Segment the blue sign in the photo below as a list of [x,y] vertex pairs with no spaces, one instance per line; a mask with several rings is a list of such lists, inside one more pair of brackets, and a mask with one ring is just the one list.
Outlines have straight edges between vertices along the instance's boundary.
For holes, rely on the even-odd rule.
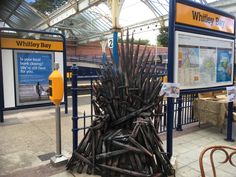
[[217,49],[217,82],[222,82],[231,81],[232,75],[232,50],[228,49]]
[[39,82],[42,84],[47,84],[48,82],[48,77],[52,71],[52,55],[48,53],[23,53],[19,52],[18,54],[17,52],[17,57],[18,77],[18,83],[21,84],[34,84],[38,82]]
[[38,103],[49,102],[48,95],[48,78],[51,73],[53,69],[53,57],[52,53],[46,52],[37,53],[24,51],[17,51],[15,57],[16,55],[16,59],[15,63],[17,70],[16,75],[17,79],[16,80],[18,89],[17,90],[17,103],[26,105],[27,104]]

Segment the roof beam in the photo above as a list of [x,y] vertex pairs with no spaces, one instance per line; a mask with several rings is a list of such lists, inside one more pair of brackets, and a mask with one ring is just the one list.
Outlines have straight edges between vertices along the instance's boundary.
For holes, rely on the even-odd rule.
[[34,30],[45,30],[48,28],[61,22],[69,17],[70,17],[78,13],[80,13],[87,9],[104,1],[105,0],[72,0],[62,6],[58,9],[56,10],[47,17],[48,18],[44,20],[37,24],[30,29]]
[[[152,3],[152,0],[142,0],[140,1],[147,5],[152,12],[153,12],[156,17],[159,17],[165,15],[156,7],[155,6],[153,1]],[[168,12],[168,8],[167,10],[168,7],[164,7],[166,6],[162,3],[164,2],[161,2],[158,0],[154,2],[160,4],[158,5],[160,6],[164,9],[166,13],[165,14],[169,13]]]
[[[122,30],[126,30],[128,28],[130,32],[134,31],[134,30],[138,31],[135,29],[141,28],[146,26],[155,24],[160,23],[164,20],[165,21],[169,20],[168,19],[168,15],[165,15],[160,17],[152,19],[151,19],[144,21],[138,23],[133,25],[127,26],[122,28]],[[81,39],[77,42],[80,44],[82,44],[103,39],[107,39],[112,37],[112,31],[110,30],[111,31],[107,31],[102,33],[98,33],[95,35],[93,35],[89,37],[85,37],[84,39]]]

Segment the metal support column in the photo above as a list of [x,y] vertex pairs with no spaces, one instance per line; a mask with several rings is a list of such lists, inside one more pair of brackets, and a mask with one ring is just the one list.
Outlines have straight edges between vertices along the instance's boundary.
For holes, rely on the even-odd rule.
[[55,108],[55,115],[56,131],[56,152],[55,156],[52,157],[50,161],[53,166],[60,166],[66,164],[68,161],[67,156],[66,158],[63,154],[62,156],[61,147],[61,118],[60,109],[60,105],[56,105]]
[[56,118],[55,116],[56,122],[55,120],[56,126],[56,156],[60,156],[61,154],[61,122],[60,117],[61,119],[60,110],[60,106],[55,106],[55,110],[56,116],[55,114]]
[[232,128],[233,114],[233,102],[229,102],[228,105],[228,111],[227,126],[227,132],[226,139],[224,140],[232,142],[234,141],[232,137]]
[[119,32],[115,31],[113,33],[113,56],[115,61],[114,61],[117,67],[118,65],[119,62],[118,61],[118,49],[117,51],[118,45],[118,33]]
[[[173,74],[174,66],[174,43],[175,25],[175,14],[176,0],[173,0],[169,1],[169,21],[168,40],[168,82],[173,83],[174,79],[174,72]],[[167,101],[167,150],[168,156],[170,159],[173,153],[173,126],[174,108],[174,103],[173,98],[168,98]]]
[[72,86],[71,91],[72,89],[72,110],[73,114],[72,121],[73,126],[72,124],[73,129],[72,127],[73,139],[73,152],[76,148],[77,150],[78,140],[78,111],[77,94],[78,88],[77,84],[78,68],[74,63],[72,67],[71,66],[72,74]]

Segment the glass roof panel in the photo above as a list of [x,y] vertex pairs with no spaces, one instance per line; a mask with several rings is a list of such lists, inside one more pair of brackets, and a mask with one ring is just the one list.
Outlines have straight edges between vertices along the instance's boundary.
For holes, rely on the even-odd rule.
[[[67,36],[76,38],[76,40],[82,41],[88,38],[98,37],[111,32],[112,25],[111,20],[111,13],[110,9],[107,4],[108,1],[98,0],[96,5],[88,8],[82,12],[71,16],[62,21],[60,21],[54,25],[46,29],[51,31],[55,30],[55,32],[62,32],[64,31]],[[145,36],[141,38],[147,38],[151,32],[153,35],[149,38],[154,41],[158,32],[159,25],[157,21],[158,21],[159,17],[165,17],[165,20],[167,20],[169,7],[169,0],[125,0],[121,10],[120,15],[120,25],[122,28],[127,27],[134,29],[133,26],[140,28],[135,32],[140,36]],[[13,27],[20,28],[27,28],[29,29],[33,26],[42,23],[46,23],[46,16],[40,13],[29,5],[36,2],[38,0],[25,0],[21,1],[9,0],[2,0],[5,4],[1,9],[0,14],[0,18],[6,23]],[[60,15],[60,10],[58,10],[59,6],[66,7],[69,5],[74,6],[73,2],[78,4],[86,0],[57,0],[58,4],[52,4],[50,5],[55,6],[54,10],[59,13],[55,13],[59,18],[62,13]],[[220,0],[191,0],[197,2],[204,4],[215,2]],[[231,0],[221,0],[223,2]],[[93,1],[87,1],[92,3]],[[47,1],[50,2],[55,2],[53,1]]]
[[[121,27],[123,27],[138,23],[138,22],[145,21],[145,20],[155,18],[155,14],[151,11],[150,10],[144,3],[139,0],[135,0],[129,1],[126,0],[123,5],[120,14],[120,23]],[[141,13],[140,14],[140,9],[143,12]]]

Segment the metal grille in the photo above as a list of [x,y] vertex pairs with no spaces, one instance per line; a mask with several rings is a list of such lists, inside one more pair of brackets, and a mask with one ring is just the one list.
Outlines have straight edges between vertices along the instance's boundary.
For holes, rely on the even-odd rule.
[[[174,120],[173,128],[179,130],[177,129],[182,129],[182,125],[193,123],[199,121],[196,119],[194,119],[193,112],[193,102],[197,95],[195,94],[186,94],[182,95],[178,98],[174,100],[174,117],[173,122]],[[95,115],[93,115],[93,107],[91,103],[91,114],[88,114],[84,111],[83,115],[78,117],[81,126],[79,127],[78,128],[78,132],[82,130],[84,134],[86,133],[86,129],[88,129]],[[159,125],[158,128],[158,132],[161,133],[166,132],[167,128],[166,126],[167,124],[167,101],[163,99],[162,113],[160,117]],[[88,88],[80,88],[80,86],[78,86],[78,92],[89,91],[91,96],[91,101],[92,99],[92,91],[91,87],[93,78],[90,78],[90,87]]]

